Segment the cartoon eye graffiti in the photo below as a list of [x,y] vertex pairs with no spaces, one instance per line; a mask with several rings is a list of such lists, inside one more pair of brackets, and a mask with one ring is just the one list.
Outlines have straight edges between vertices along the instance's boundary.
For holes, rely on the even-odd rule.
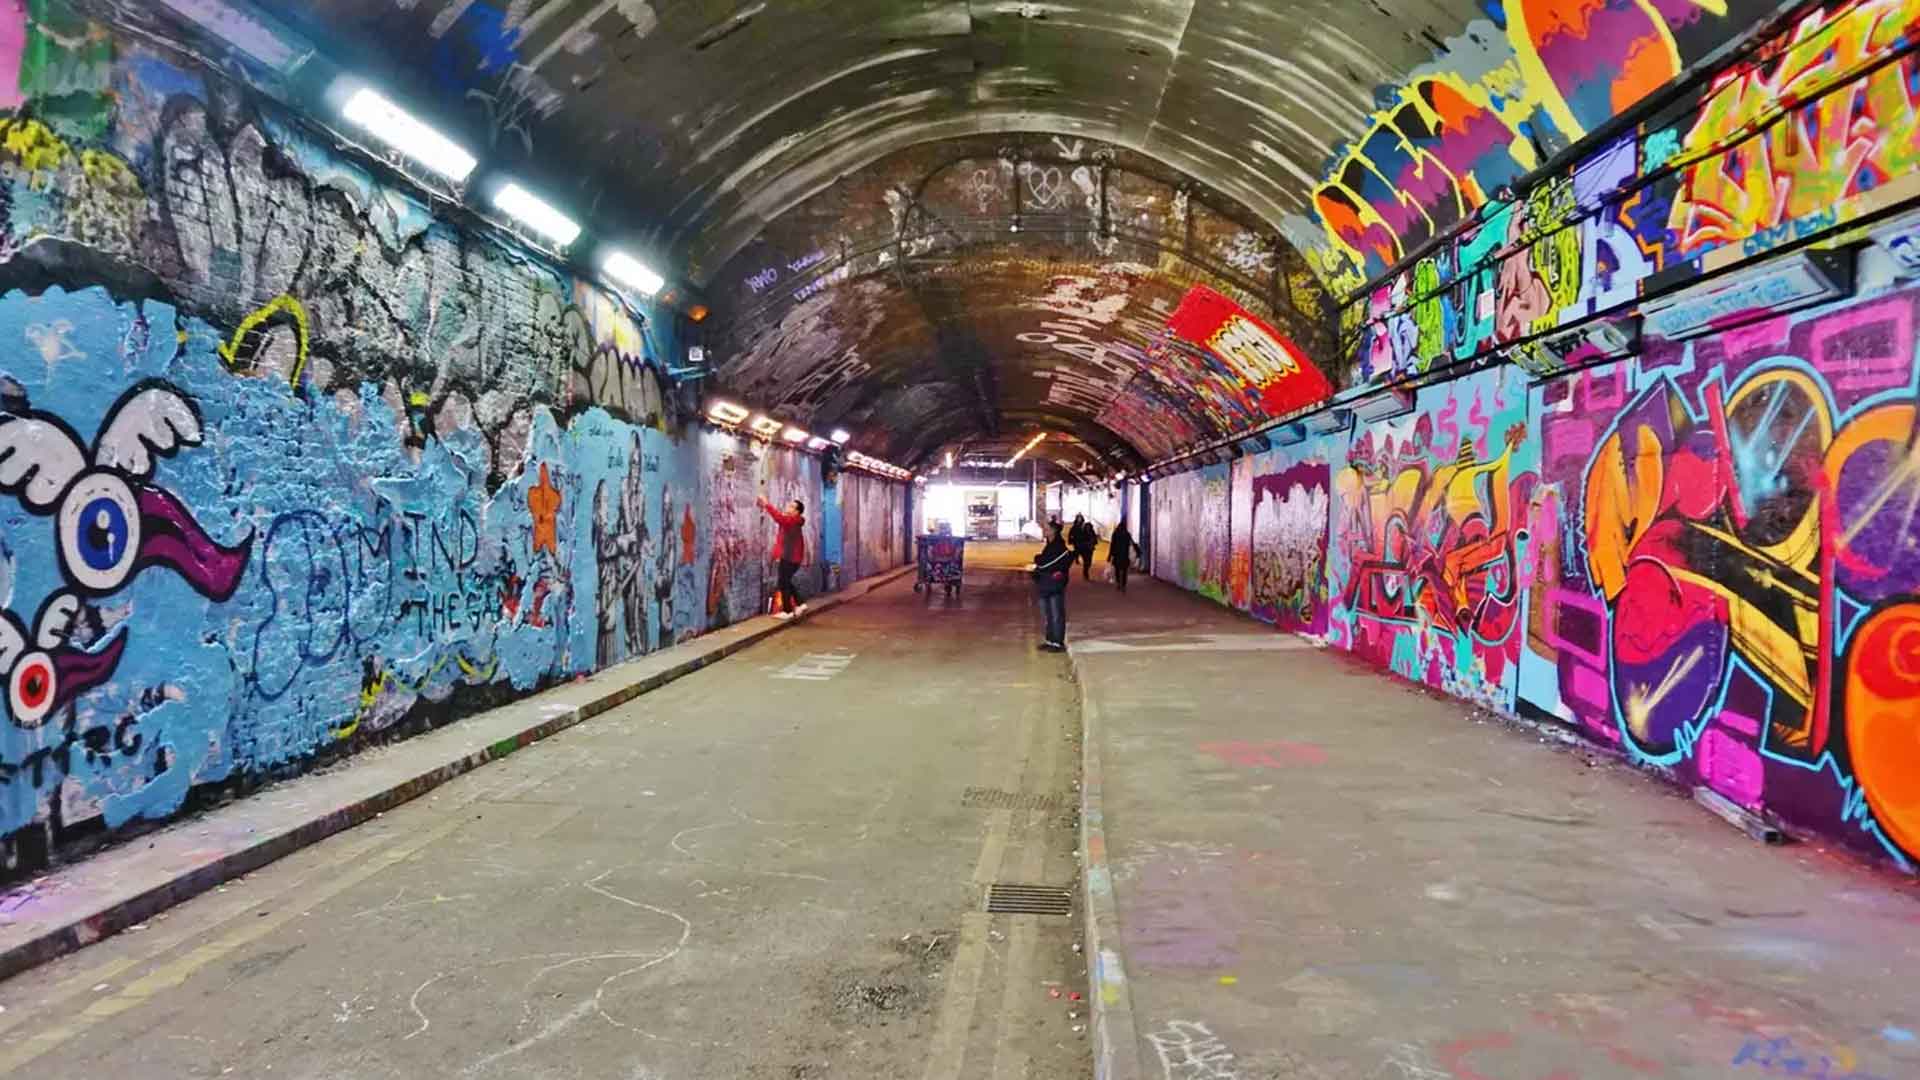
[[63,497],[58,516],[59,558],[68,577],[83,589],[97,593],[112,592],[125,582],[133,570],[142,535],[140,506],[127,482],[111,473],[95,472],[83,476]]
[[16,723],[24,727],[38,727],[52,711],[57,689],[58,680],[52,659],[47,653],[37,651],[23,656],[8,675],[8,700]]
[[35,648],[30,648],[25,629],[13,613],[0,610],[0,670],[5,672],[7,705],[15,725],[25,728],[38,728],[53,714],[85,692],[105,682],[115,670],[125,646],[125,634],[114,634],[104,646],[89,652],[66,643],[81,604],[72,593],[61,592],[48,599],[36,619]]
[[157,379],[132,386],[109,410],[90,451],[61,419],[45,412],[0,415],[0,491],[15,494],[30,512],[56,518],[56,548],[69,584],[83,594],[102,597],[124,586],[142,567],[169,567],[204,596],[223,601],[235,592],[249,559],[252,536],[231,547],[214,542],[179,499],[151,482],[156,456],[174,456],[181,448],[201,445],[203,434],[199,415],[178,389]]

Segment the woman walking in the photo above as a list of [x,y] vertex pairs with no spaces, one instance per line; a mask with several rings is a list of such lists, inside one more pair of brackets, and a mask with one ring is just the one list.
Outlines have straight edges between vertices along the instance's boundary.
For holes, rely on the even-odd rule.
[[1045,638],[1040,647],[1049,651],[1065,651],[1066,616],[1065,593],[1076,556],[1066,543],[1060,521],[1050,522],[1048,542],[1033,564],[1028,567],[1035,581],[1036,590],[1045,618]]
[[1073,550],[1076,560],[1082,564],[1083,580],[1090,580],[1091,567],[1098,542],[1098,533],[1095,527],[1085,519],[1084,515],[1076,515],[1074,525],[1068,530],[1067,541]]

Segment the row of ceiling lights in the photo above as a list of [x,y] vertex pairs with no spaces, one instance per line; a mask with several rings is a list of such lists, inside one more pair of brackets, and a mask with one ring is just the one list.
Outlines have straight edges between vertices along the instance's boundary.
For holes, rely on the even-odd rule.
[[[852,435],[843,429],[835,429],[829,437],[818,436],[763,413],[757,414],[745,407],[725,400],[717,400],[710,403],[706,414],[709,421],[718,426],[731,430],[743,429],[768,442],[778,440],[795,448],[817,453],[836,445],[844,447]],[[911,471],[854,450],[845,450],[844,459],[848,464],[882,476],[902,481],[920,479]]]
[[[456,184],[464,184],[478,165],[478,159],[465,148],[370,88],[362,87],[352,92],[341,107],[343,118],[403,155]],[[582,233],[581,224],[515,182],[505,182],[492,194],[491,203],[497,210],[563,248],[572,244]],[[619,249],[609,249],[601,255],[601,269],[613,282],[651,298],[665,285],[665,278],[633,256]]]

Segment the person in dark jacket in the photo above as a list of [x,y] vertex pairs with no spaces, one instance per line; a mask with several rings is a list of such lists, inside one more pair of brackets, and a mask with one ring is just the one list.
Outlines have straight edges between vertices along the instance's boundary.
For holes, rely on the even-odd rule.
[[1057,520],[1050,523],[1048,543],[1028,568],[1036,582],[1036,590],[1045,618],[1045,638],[1040,647],[1050,651],[1065,651],[1066,614],[1065,594],[1075,556],[1063,537],[1061,524]]
[[1120,593],[1125,593],[1134,552],[1133,539],[1123,520],[1115,528],[1108,541],[1109,547],[1109,555],[1108,560],[1113,567],[1114,579]]
[[761,497],[758,504],[779,525],[775,544],[774,557],[778,564],[778,593],[784,610],[775,613],[775,618],[790,618],[803,612],[806,606],[797,591],[794,581],[794,576],[807,557],[804,529],[804,504],[798,499],[792,500],[784,512]]
[[1068,542],[1073,549],[1076,561],[1082,564],[1083,580],[1090,580],[1091,567],[1099,539],[1097,529],[1081,515],[1076,515],[1075,521],[1067,535]]

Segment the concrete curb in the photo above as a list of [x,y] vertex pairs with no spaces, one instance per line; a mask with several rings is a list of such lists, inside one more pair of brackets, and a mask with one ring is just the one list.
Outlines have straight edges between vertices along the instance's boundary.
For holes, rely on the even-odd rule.
[[[354,793],[344,801],[243,833],[222,818],[267,817],[261,805],[277,793],[287,803],[286,789],[350,773],[360,763],[350,758],[342,771],[297,778],[193,820],[168,824],[156,833],[53,872],[7,895],[25,895],[18,914],[37,906],[59,908],[51,917],[10,918],[0,928],[0,979],[7,978],[143,922],[159,912],[421,796],[448,781],[583,722],[736,653],[768,637],[867,594],[916,570],[911,564],[855,582],[839,593],[817,599],[801,617],[784,621],[763,616],[614,667],[581,681],[566,684],[393,745],[401,753],[443,732],[457,739],[461,725],[478,728],[485,717],[528,713],[507,732],[434,761],[409,766],[369,790]],[[182,834],[190,824],[203,834],[217,830],[245,838],[225,847],[202,847],[156,871],[141,871],[142,857],[173,829]],[[100,883],[76,882],[69,888],[62,878],[94,878]]]
[[1069,649],[1071,669],[1081,706],[1083,752],[1081,786],[1080,833],[1091,1027],[1095,1080],[1138,1080],[1144,1075],[1129,988],[1118,946],[1120,926],[1104,831],[1102,764],[1099,749],[1100,709],[1081,670],[1079,657]]

